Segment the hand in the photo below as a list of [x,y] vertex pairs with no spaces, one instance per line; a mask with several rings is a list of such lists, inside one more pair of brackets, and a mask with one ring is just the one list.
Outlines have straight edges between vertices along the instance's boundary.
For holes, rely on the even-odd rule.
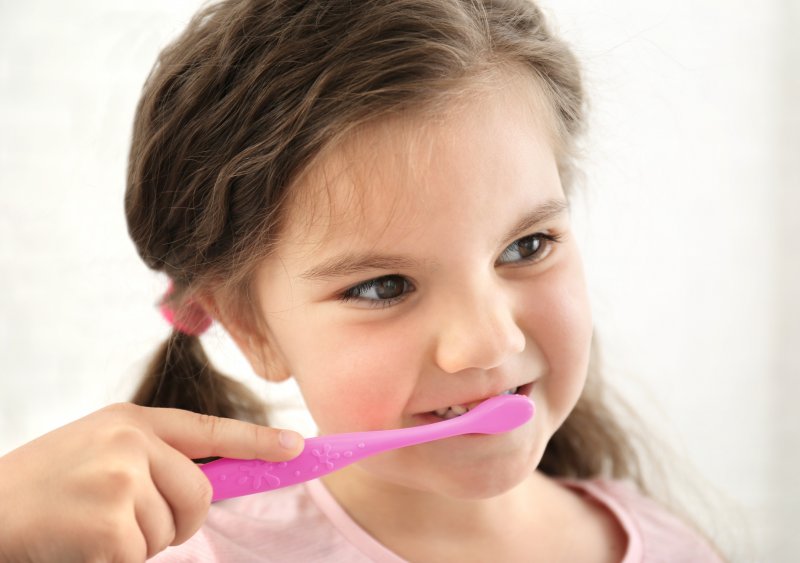
[[[296,433],[174,409],[140,407],[129,403],[120,403],[104,408],[28,443],[0,458],[0,561],[70,562],[87,561],[141,562],[169,546],[182,543],[194,534],[202,524],[209,509],[212,490],[206,477],[191,459],[214,456],[285,461],[297,456],[302,449],[302,438]],[[280,438],[287,439],[288,447],[281,445]]]

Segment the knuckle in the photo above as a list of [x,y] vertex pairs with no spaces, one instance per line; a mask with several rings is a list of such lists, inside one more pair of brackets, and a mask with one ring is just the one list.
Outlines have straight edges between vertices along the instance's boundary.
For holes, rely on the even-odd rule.
[[125,530],[129,528],[125,521],[121,511],[107,511],[103,514],[98,516],[94,521],[92,534],[95,545],[99,547],[101,552],[117,552],[121,547],[126,545],[131,538],[126,538]]
[[125,450],[131,452],[145,449],[149,440],[147,433],[141,428],[130,424],[121,423],[109,426],[106,431],[105,440],[110,444],[114,446]]
[[147,547],[145,539],[134,522],[130,522],[130,517],[123,515],[121,510],[116,513],[96,520],[94,525],[92,542],[94,547],[93,556],[89,561],[115,562],[141,562],[147,558]]
[[221,434],[223,430],[223,419],[214,415],[202,414],[198,414],[198,421],[199,425],[207,436],[212,445],[213,446],[217,446],[221,438]]
[[210,482],[198,467],[188,479],[185,493],[180,505],[180,510],[174,512],[175,533],[169,545],[179,545],[193,536],[202,525],[210,508],[213,492]]
[[106,406],[100,411],[114,416],[122,416],[126,417],[131,416],[137,416],[142,407],[128,402],[119,402]]
[[196,496],[199,507],[198,511],[207,512],[212,500],[213,494],[213,490],[211,484],[203,474],[202,479],[198,479],[198,483],[197,487]]
[[127,465],[113,465],[106,468],[98,475],[94,479],[92,485],[97,494],[107,503],[114,504],[126,504],[129,500],[133,498],[143,478],[140,471],[136,467]]
[[187,497],[186,501],[190,513],[195,514],[207,512],[213,496],[213,489],[209,480],[198,467],[192,474],[191,479],[191,486],[187,487]]
[[151,558],[164,550],[173,543],[176,535],[174,525],[171,529],[165,530],[157,540],[150,540],[148,538],[146,542],[147,548],[146,558]]
[[253,458],[258,457],[269,449],[267,445],[273,445],[276,441],[273,429],[255,424],[251,424],[252,439],[253,441],[251,445]]

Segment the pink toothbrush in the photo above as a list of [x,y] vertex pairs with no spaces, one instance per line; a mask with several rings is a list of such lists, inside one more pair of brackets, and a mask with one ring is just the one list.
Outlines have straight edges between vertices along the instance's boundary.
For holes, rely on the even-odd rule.
[[524,395],[502,395],[488,399],[461,416],[440,422],[408,428],[339,434],[306,439],[303,453],[288,462],[269,462],[261,460],[246,460],[223,458],[199,466],[213,485],[213,501],[276,489],[318,478],[372,455],[386,451],[464,434],[496,434],[512,430],[531,419],[535,409],[533,402]]

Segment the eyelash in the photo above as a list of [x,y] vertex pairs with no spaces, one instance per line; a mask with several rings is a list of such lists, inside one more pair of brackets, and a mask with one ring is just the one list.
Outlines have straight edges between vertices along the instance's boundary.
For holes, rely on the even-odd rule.
[[[392,274],[368,280],[350,288],[341,294],[340,300],[345,302],[352,301],[363,301],[368,303],[372,307],[379,308],[388,307],[401,301],[405,298],[407,294],[413,292],[415,289],[407,290],[408,287],[414,288],[410,281],[398,274]],[[382,281],[396,278],[401,280],[404,285],[404,292],[398,297],[386,299],[363,299],[363,294],[375,288]]]
[[[555,244],[561,243],[562,237],[560,234],[550,233],[536,233],[518,239],[503,251],[501,258],[507,253],[512,246],[518,245],[523,241],[535,238],[545,242],[536,252],[529,257],[525,257],[512,263],[519,265],[527,265],[531,263],[535,263],[546,257],[550,252]],[[499,263],[500,257],[497,263]]]
[[[379,308],[389,307],[403,300],[407,295],[415,290],[409,280],[399,274],[392,274],[368,280],[351,287],[340,294],[339,299],[344,302],[361,301],[368,303],[370,307]],[[507,253],[511,247],[529,239],[536,238],[545,242],[534,254],[508,264],[499,263],[499,265],[518,265],[523,266],[538,262],[549,254],[555,244],[561,243],[562,235],[551,233],[536,233],[518,239],[503,251],[500,258]],[[400,279],[404,285],[404,292],[397,297],[386,299],[366,299],[362,297],[365,293],[375,288],[379,283],[391,279]]]

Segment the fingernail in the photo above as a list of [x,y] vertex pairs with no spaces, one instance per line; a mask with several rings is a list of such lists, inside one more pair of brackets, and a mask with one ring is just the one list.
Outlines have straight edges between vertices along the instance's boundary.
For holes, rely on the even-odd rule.
[[281,446],[286,449],[291,450],[295,450],[297,446],[303,438],[295,432],[285,430],[281,430],[278,436],[278,440]]

